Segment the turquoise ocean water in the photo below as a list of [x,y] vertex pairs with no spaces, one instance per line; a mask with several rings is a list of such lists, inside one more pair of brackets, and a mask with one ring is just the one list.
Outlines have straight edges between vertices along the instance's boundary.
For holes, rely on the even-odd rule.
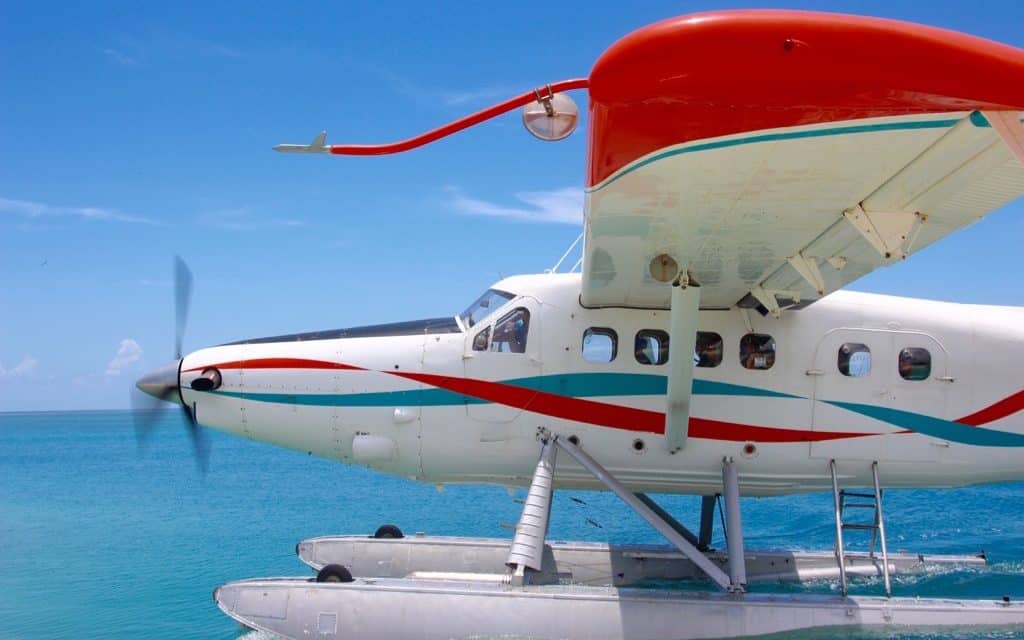
[[[424,531],[430,534],[511,537],[502,523],[516,522],[519,508],[504,487],[449,487],[443,490],[209,431],[210,469],[204,477],[198,473],[178,414],[163,416],[144,453],[138,451],[130,412],[64,412],[56,413],[0,414],[0,638],[234,638],[247,633],[217,609],[210,594],[221,583],[246,577],[308,574],[294,554],[295,543],[304,537],[342,533],[371,533],[380,523],[393,522],[407,532]],[[889,491],[885,500],[890,547],[927,554],[988,552],[991,566],[983,570],[953,570],[929,577],[902,577],[896,580],[896,595],[1024,598],[1024,483],[941,491]],[[744,500],[744,526],[749,547],[832,548],[831,495]],[[557,492],[551,538],[624,542],[660,542],[657,535],[608,494],[585,492]],[[896,630],[871,633],[843,633],[843,638],[1024,638],[1024,630],[946,630],[915,634]],[[660,502],[686,522],[697,522],[698,498],[666,495]],[[878,582],[857,582],[855,593],[878,593]],[[826,592],[836,587],[826,581],[806,588]]]

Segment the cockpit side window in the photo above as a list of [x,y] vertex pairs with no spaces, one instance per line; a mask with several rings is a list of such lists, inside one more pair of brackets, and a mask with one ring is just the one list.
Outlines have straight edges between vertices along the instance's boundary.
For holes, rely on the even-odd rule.
[[487,351],[488,347],[491,327],[487,326],[484,330],[477,333],[473,340],[472,349],[475,351]]
[[495,289],[490,289],[485,292],[464,311],[459,317],[464,327],[470,328],[515,297],[513,294]]
[[495,323],[493,336],[490,345],[490,352],[515,353],[525,353],[530,319],[530,312],[524,308],[517,308],[504,316]]

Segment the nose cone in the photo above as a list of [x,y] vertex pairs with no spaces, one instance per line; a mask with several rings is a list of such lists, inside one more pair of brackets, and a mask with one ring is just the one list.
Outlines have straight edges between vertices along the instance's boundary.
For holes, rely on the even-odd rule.
[[136,381],[137,388],[147,394],[164,401],[180,403],[179,384],[179,369],[181,360],[179,359],[161,368],[146,374]]

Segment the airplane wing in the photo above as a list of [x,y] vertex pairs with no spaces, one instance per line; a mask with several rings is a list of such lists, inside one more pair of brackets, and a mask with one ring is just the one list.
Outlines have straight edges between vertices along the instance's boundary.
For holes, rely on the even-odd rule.
[[1024,194],[1024,51],[955,32],[881,19],[787,11],[726,11],[675,18],[634,32],[611,47],[597,62],[589,78],[591,120],[582,297],[583,305],[668,308],[676,269],[699,283],[701,308],[758,307],[773,313],[803,306],[879,267],[904,258]]

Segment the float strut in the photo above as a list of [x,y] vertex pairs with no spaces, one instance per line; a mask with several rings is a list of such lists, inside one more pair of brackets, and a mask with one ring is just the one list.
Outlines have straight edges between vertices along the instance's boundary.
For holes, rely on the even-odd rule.
[[678,549],[723,590],[734,592],[743,590],[734,588],[729,576],[661,518],[650,508],[627,489],[611,474],[580,448],[570,442],[556,436],[554,442],[607,487]]
[[701,513],[700,526],[697,547],[703,551],[710,549],[713,533],[714,520],[716,503],[716,496],[701,496]]
[[745,559],[739,497],[738,474],[733,458],[725,458],[723,464],[723,478],[727,529],[726,533],[727,541],[730,580],[729,591],[736,592],[743,592],[747,581],[746,574]]
[[543,441],[540,457],[532,479],[510,549],[506,564],[512,571],[512,584],[524,585],[528,581],[526,570],[540,572],[542,568],[545,542],[549,521],[557,450],[551,438]]
[[666,511],[652,499],[644,493],[635,493],[634,495],[653,511],[678,533],[684,537],[691,544],[699,548],[701,547],[697,536],[692,533],[687,527],[674,518],[671,514]]

